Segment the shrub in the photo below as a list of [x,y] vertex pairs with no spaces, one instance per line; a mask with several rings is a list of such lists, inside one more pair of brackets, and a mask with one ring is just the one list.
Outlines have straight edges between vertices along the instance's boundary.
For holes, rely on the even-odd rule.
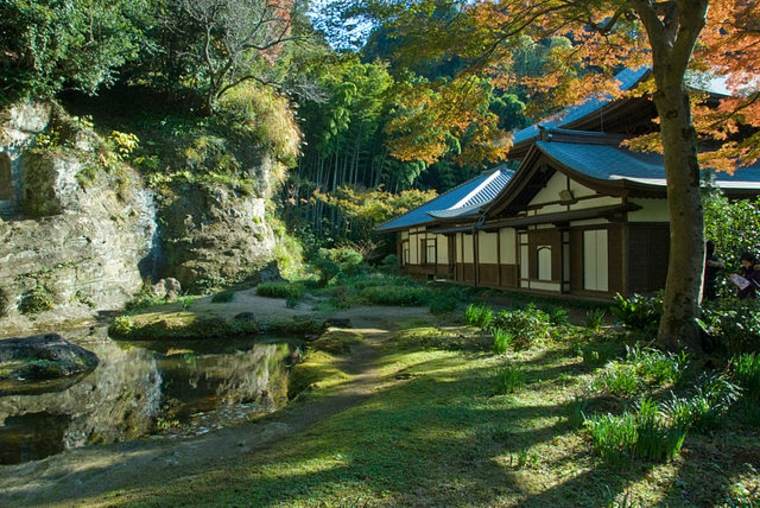
[[385,272],[393,274],[398,273],[400,268],[398,256],[392,254],[383,258],[379,266],[379,268]]
[[710,302],[703,307],[701,317],[698,322],[704,333],[711,337],[716,344],[731,353],[760,352],[760,300],[746,300],[726,299]]
[[360,297],[369,303],[378,305],[401,306],[415,306],[424,305],[429,299],[432,293],[427,288],[417,287],[403,287],[399,286],[383,287],[367,287],[360,292]]
[[519,368],[509,364],[500,371],[497,377],[497,394],[509,394],[514,393],[520,389],[525,383],[525,378],[523,373]]
[[654,335],[657,331],[662,313],[662,298],[661,293],[653,297],[648,297],[636,294],[629,298],[617,294],[611,309],[612,313],[623,325],[632,330],[638,331],[648,335]]
[[743,388],[745,397],[755,401],[760,401],[760,354],[743,354],[733,357],[731,361],[735,378],[738,384]]
[[550,320],[553,325],[558,326],[567,325],[569,322],[569,313],[566,308],[558,307],[552,307],[548,312]]
[[496,354],[502,354],[506,353],[513,340],[513,336],[508,332],[504,330],[500,329],[493,329],[493,349]]
[[302,284],[287,282],[265,282],[260,284],[256,288],[256,294],[260,296],[272,298],[295,299],[299,299],[303,296],[304,288]]
[[597,308],[587,311],[585,317],[585,326],[595,331],[600,330],[603,324],[606,317],[606,311],[602,309]]
[[323,285],[339,276],[350,276],[358,274],[362,269],[364,261],[362,254],[358,251],[350,247],[340,247],[332,249],[320,249],[314,261],[315,266],[320,272],[320,279]]
[[41,285],[37,285],[32,289],[22,294],[18,309],[23,314],[36,314],[54,309],[55,303],[52,292],[47,288]]
[[528,347],[549,337],[552,326],[549,315],[533,306],[529,306],[525,309],[510,311],[502,311],[492,318],[491,327],[501,329],[511,334],[515,345],[521,347]]
[[480,304],[470,304],[465,310],[465,320],[468,325],[483,328],[487,328],[492,322],[494,315],[493,311],[490,307]]
[[435,315],[439,315],[449,313],[455,311],[457,307],[458,301],[456,297],[447,293],[435,293],[430,299],[430,312]]
[[235,295],[235,291],[227,290],[214,294],[211,299],[211,303],[229,303],[233,301]]

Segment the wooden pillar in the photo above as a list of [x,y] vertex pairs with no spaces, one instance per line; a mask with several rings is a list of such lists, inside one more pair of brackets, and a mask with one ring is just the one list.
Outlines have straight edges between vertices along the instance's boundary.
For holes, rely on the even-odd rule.
[[502,268],[501,245],[501,228],[497,228],[497,286],[502,287]]

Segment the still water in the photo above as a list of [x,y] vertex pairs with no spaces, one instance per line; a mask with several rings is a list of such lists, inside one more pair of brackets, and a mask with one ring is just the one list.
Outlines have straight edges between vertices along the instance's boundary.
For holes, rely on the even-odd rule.
[[51,393],[0,397],[0,464],[14,464],[46,457],[70,448],[129,440],[151,435],[159,435],[168,438],[203,434],[217,428],[241,423],[276,410],[287,403],[288,360],[295,345],[286,341],[266,340],[195,341],[138,343],[115,342],[101,331],[66,337],[96,354],[101,362],[93,372],[65,390]]

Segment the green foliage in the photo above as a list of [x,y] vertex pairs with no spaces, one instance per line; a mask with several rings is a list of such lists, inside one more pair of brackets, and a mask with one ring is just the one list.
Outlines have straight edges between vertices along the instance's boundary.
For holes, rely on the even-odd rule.
[[516,347],[524,348],[529,347],[549,338],[552,327],[552,323],[549,315],[545,312],[532,305],[530,305],[524,309],[502,311],[495,315],[490,326],[495,329],[500,329],[510,334],[513,338]]
[[706,303],[702,309],[701,317],[698,321],[702,329],[717,345],[731,353],[760,351],[760,300],[738,300],[734,298],[726,298]]
[[662,296],[649,297],[637,294],[629,298],[617,294],[614,300],[614,304],[611,308],[612,314],[616,318],[628,328],[632,330],[640,332],[648,336],[656,335],[662,313]]
[[642,399],[638,404],[638,412],[636,419],[638,437],[634,452],[637,457],[647,460],[660,462],[674,459],[679,453],[683,445],[686,435],[686,428],[680,426],[681,422],[668,420],[666,415],[660,409],[657,403],[649,399]]
[[637,405],[636,411],[632,413],[627,411],[618,417],[608,414],[587,418],[584,424],[591,438],[594,451],[606,461],[619,464],[634,457],[645,460],[659,462],[672,460],[679,454],[687,434],[687,429],[682,427],[676,422],[652,400],[642,399]]
[[563,326],[569,324],[569,314],[568,310],[562,307],[551,307],[548,311],[551,323],[555,326]]
[[743,389],[746,397],[756,402],[760,400],[760,354],[754,353],[750,354],[742,354],[732,358],[731,363],[736,381]]
[[[703,200],[704,208],[705,238],[714,242],[716,247],[716,255],[725,262],[729,272],[739,268],[739,258],[744,251],[760,252],[760,197],[753,200],[730,200],[720,191],[716,189],[707,193]],[[734,292],[732,287],[724,283],[723,294]]]
[[377,305],[398,306],[416,306],[425,305],[431,297],[431,291],[423,287],[414,287],[394,286],[388,287],[375,286],[364,288],[360,293],[360,297],[369,303]]
[[609,363],[594,380],[592,386],[596,390],[601,390],[607,393],[623,397],[629,397],[638,393],[642,385],[642,380],[635,365],[618,361]]
[[607,314],[605,310],[599,308],[595,308],[590,310],[586,312],[585,319],[585,323],[586,327],[594,331],[599,331],[604,323]]
[[677,383],[681,378],[688,365],[688,358],[685,352],[673,353],[651,348],[642,348],[636,346],[632,348],[628,348],[626,361],[636,367],[638,373],[648,382],[660,385],[668,383]]
[[485,329],[489,327],[493,319],[494,315],[493,310],[488,306],[481,304],[469,304],[465,310],[465,320],[468,325],[478,327],[482,329]]
[[621,416],[614,416],[610,414],[595,416],[584,421],[584,426],[590,435],[594,452],[607,462],[614,463],[621,463],[630,455],[636,444],[638,437],[634,415],[626,413]]
[[236,293],[234,290],[228,290],[220,292],[213,295],[211,299],[211,303],[216,303],[214,304],[223,303],[229,303],[233,301]]
[[641,348],[637,346],[632,348],[627,348],[627,355],[625,361],[612,361],[602,370],[593,382],[593,387],[611,394],[624,397],[630,397],[638,393],[644,385],[662,386],[668,384],[675,384],[680,381],[688,365],[688,359],[685,353],[676,354],[649,348]]
[[256,288],[256,294],[259,296],[274,298],[293,299],[298,300],[303,296],[305,289],[302,284],[283,281],[281,282],[264,282],[259,284]]
[[493,338],[493,349],[494,353],[499,354],[503,354],[507,352],[509,348],[513,341],[513,337],[512,334],[504,330],[496,328],[492,330]]
[[497,394],[503,395],[515,393],[517,391],[525,385],[525,375],[519,367],[512,365],[508,365],[500,370],[497,376]]
[[31,315],[51,310],[55,307],[55,301],[53,292],[44,285],[38,284],[33,288],[23,293],[17,307],[22,314]]
[[364,258],[360,252],[350,247],[341,247],[332,249],[319,249],[317,256],[313,263],[320,273],[320,279],[324,285],[340,276],[352,276],[357,274],[363,269]]
[[693,395],[686,397],[679,397],[673,394],[671,400],[666,402],[664,406],[676,426],[687,429],[693,428],[699,431],[708,431],[716,429],[730,409],[739,399],[741,395],[741,388],[730,381],[725,374],[705,374],[698,380],[696,389]]
[[75,0],[69,1],[7,0],[0,7],[0,45],[4,50],[0,78],[0,102],[21,97],[51,97],[66,86],[94,95],[101,86],[114,84],[119,67],[137,57],[154,13],[151,2],[144,0]]
[[442,293],[434,292],[429,299],[430,312],[435,315],[440,315],[454,312],[457,308],[459,302],[456,297],[448,292],[440,292]]

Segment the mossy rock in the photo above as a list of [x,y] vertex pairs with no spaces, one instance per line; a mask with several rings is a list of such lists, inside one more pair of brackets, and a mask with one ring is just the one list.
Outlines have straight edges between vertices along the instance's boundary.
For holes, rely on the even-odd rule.
[[351,348],[363,342],[363,337],[360,333],[351,331],[343,330],[330,329],[321,336],[315,341],[311,343],[312,347],[317,350],[326,352],[335,355],[346,355],[351,353]]
[[62,390],[73,384],[96,368],[99,360],[95,354],[63,339],[59,334],[48,334],[22,338],[13,338],[0,340],[0,395],[31,394]]

